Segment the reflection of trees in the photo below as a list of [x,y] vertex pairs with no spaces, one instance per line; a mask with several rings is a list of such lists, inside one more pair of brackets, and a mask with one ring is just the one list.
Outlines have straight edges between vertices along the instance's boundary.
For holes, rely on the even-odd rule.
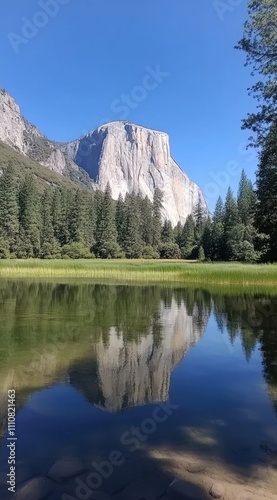
[[[11,385],[19,390],[21,396],[20,405],[25,402],[29,393],[36,389],[52,383],[56,380],[65,381],[69,370],[78,387],[82,386],[89,399],[103,406],[122,407],[122,403],[109,402],[109,377],[113,376],[114,382],[121,377],[125,382],[124,406],[166,399],[168,394],[171,372],[188,350],[199,338],[204,329],[210,313],[210,300],[205,300],[202,290],[169,289],[153,286],[112,286],[100,284],[67,284],[18,281],[18,282],[0,282],[1,347],[0,354],[1,367],[0,380],[4,399],[3,383],[12,377]],[[141,387],[136,387],[137,395],[134,399],[131,393],[137,379]],[[89,376],[82,379],[80,365]],[[96,379],[102,369],[102,378],[98,384]],[[114,371],[111,376],[109,369],[110,365]]]
[[[108,336],[97,341],[95,345],[98,381],[96,389],[95,382],[95,368],[88,362],[78,361],[69,371],[70,383],[83,393],[87,399],[109,411],[120,411],[130,407],[149,403],[166,401],[168,399],[171,376],[173,371],[193,345],[199,340],[204,330],[209,314],[206,308],[194,304],[192,314],[188,314],[185,298],[177,303],[174,292],[166,295],[166,301],[161,300],[159,293],[158,307],[150,315],[147,323],[138,321],[137,312],[134,317],[136,329],[130,336],[126,327],[131,328],[130,319],[125,323],[126,304],[129,304],[129,299],[125,302],[124,313],[115,327],[111,326]],[[149,310],[149,296],[147,301],[144,294],[140,303],[138,294],[136,304],[141,314],[147,310],[147,318]],[[135,298],[130,290],[130,300]],[[142,325],[144,329],[142,336]],[[152,304],[156,304],[155,299]]]
[[268,384],[269,391],[277,410],[277,297],[268,295],[242,293],[237,295],[219,294],[214,294],[213,299],[215,316],[218,327],[221,332],[226,327],[232,343],[239,336],[245,356],[248,362],[254,349],[259,345],[263,358],[263,368],[265,379]]
[[[82,359],[81,343],[89,340],[91,347],[89,356],[92,372],[97,373],[97,344],[105,352],[111,348],[111,329],[112,329],[119,354],[112,353],[118,366],[119,359],[122,366],[127,366],[132,352],[139,351],[144,344],[145,350],[140,359],[140,367],[150,359],[155,360],[151,369],[155,374],[155,365],[163,366],[169,382],[171,372],[187,351],[185,338],[182,334],[188,335],[190,331],[203,332],[212,308],[220,332],[227,328],[231,342],[240,338],[247,361],[258,344],[262,353],[265,378],[269,386],[271,395],[277,402],[277,342],[276,321],[277,317],[276,297],[253,293],[210,292],[200,288],[176,288],[153,286],[130,286],[77,283],[48,283],[19,281],[15,282],[0,282],[1,349],[0,354],[1,371],[5,370],[5,366],[14,371],[14,380],[37,378],[36,373],[29,373],[23,377],[17,374],[16,358],[25,351],[25,363],[32,350],[37,352],[36,359],[48,359],[45,353],[51,348],[51,362],[47,363],[48,368],[53,367],[53,375],[58,365],[63,375],[65,368],[74,364],[78,356]],[[171,351],[165,347],[165,334],[170,328],[164,324],[166,314],[174,314],[168,323],[179,325],[173,336]],[[55,361],[55,345],[73,346],[64,357],[63,363]],[[162,391],[159,387],[150,396],[155,399],[167,393],[168,383],[163,382],[165,387]],[[93,398],[104,405],[103,395],[99,397],[98,387]],[[124,354],[119,348],[120,345],[130,346]],[[103,373],[108,373],[108,360],[106,365],[102,363]],[[89,391],[89,382],[86,378],[86,391]],[[137,400],[143,401],[143,390]],[[167,358],[162,358],[163,352],[167,352]],[[188,322],[184,320],[190,318],[194,326]],[[126,380],[128,370],[122,376]],[[159,382],[164,377],[160,375]]]

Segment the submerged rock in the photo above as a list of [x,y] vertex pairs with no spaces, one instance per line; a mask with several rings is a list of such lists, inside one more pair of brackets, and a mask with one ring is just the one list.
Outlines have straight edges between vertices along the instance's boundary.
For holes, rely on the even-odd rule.
[[174,480],[170,485],[168,489],[167,494],[170,499],[177,500],[207,500],[210,498],[207,493],[197,486],[185,481],[178,480]]
[[59,482],[72,477],[76,476],[81,473],[85,470],[84,466],[80,460],[76,459],[65,459],[63,460],[58,460],[51,468],[48,473],[48,477],[49,477],[55,481]]
[[32,479],[23,485],[17,492],[14,497],[14,500],[43,500],[54,491],[54,487],[52,482],[46,478],[38,477]]

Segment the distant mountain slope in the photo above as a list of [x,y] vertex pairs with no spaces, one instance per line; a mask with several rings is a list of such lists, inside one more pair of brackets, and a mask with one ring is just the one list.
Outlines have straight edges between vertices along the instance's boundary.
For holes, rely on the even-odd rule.
[[12,163],[16,170],[19,179],[23,178],[26,174],[31,174],[35,175],[37,179],[40,186],[43,187],[46,185],[72,187],[77,187],[76,183],[65,177],[59,174],[44,167],[37,162],[26,157],[9,146],[0,141],[0,168],[7,167],[9,163]]

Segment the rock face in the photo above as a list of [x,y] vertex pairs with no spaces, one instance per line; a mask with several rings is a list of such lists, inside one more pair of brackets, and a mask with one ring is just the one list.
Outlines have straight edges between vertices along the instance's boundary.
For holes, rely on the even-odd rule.
[[91,370],[89,366],[80,366],[76,365],[69,375],[70,384],[78,388],[90,402],[110,412],[119,412],[131,407],[167,401],[169,393],[171,374],[187,353],[200,339],[207,323],[208,317],[205,311],[199,312],[196,306],[189,314],[185,304],[179,305],[173,299],[169,308],[161,304],[159,314],[159,324],[161,325],[160,342],[156,345],[151,326],[146,336],[137,341],[126,340],[123,335],[113,327],[110,328],[108,339],[98,341],[96,347],[98,388],[94,388],[95,372]]
[[[7,144],[26,156],[36,160],[43,165],[62,174],[65,167],[65,160],[64,155],[60,153],[58,146],[55,147],[53,143],[44,138],[37,128],[27,122],[22,116],[19,107],[11,96],[6,91],[0,90],[0,140]],[[53,163],[53,159],[56,155],[60,156]]]
[[169,137],[166,133],[148,129],[128,122],[112,122],[96,129],[81,139],[68,144],[65,148],[65,152],[79,166],[86,170],[101,190],[105,189],[108,182],[110,183],[113,198],[117,199],[120,193],[124,195],[134,190],[148,196],[152,201],[155,188],[159,188],[163,193],[163,218],[171,220],[172,224],[176,225],[178,221],[185,222],[187,215],[191,214],[194,206],[200,201],[205,213],[208,212],[206,203],[200,188],[192,182],[170,155]]
[[170,153],[169,138],[166,133],[153,130],[127,122],[114,122],[101,126],[81,138],[66,144],[61,144],[50,141],[43,136],[37,128],[27,122],[22,116],[19,107],[11,96],[5,90],[0,90],[0,140],[44,166],[63,175],[94,189],[105,190],[109,181],[113,198],[117,199],[120,193],[124,195],[133,191],[149,197],[152,201],[155,188],[159,188],[163,193],[163,218],[171,221],[174,226],[179,222],[184,223],[187,215],[191,214],[195,205],[200,201],[205,213],[208,214],[207,206],[203,195],[199,187],[193,182],[188,177],[172,157]]
[[92,186],[92,181],[86,173],[65,155],[60,144],[49,140],[43,136],[37,128],[25,120],[20,111],[19,107],[13,98],[5,91],[0,89],[0,140],[25,156],[62,175],[87,186]]

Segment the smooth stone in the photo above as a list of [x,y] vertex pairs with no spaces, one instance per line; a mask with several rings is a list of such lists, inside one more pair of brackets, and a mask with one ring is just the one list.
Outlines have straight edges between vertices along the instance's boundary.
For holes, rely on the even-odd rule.
[[186,468],[186,470],[190,473],[194,474],[201,473],[205,472],[205,467],[200,464],[194,463],[190,463]]
[[220,484],[219,483],[214,483],[210,489],[210,494],[213,498],[218,499],[223,499],[224,497],[225,491],[224,487]]
[[13,500],[43,500],[54,491],[53,483],[46,478],[39,477],[30,480],[21,487],[16,493]]
[[59,460],[52,466],[48,472],[48,476],[55,481],[59,482],[78,475],[85,471],[84,465],[80,460],[76,459],[72,460],[68,459],[69,460],[63,459],[65,460]]
[[202,489],[197,486],[185,481],[178,480],[174,480],[170,485],[168,489],[167,494],[170,499],[177,500],[207,500],[210,498]]

